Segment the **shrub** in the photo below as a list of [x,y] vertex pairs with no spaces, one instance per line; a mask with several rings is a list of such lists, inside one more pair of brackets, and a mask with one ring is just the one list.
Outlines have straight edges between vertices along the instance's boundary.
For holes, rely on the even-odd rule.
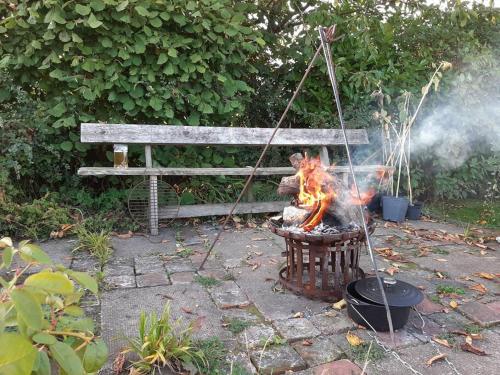
[[[0,251],[2,255],[0,270],[10,269],[14,258],[19,259],[19,266],[10,280],[0,279],[2,286],[0,304],[0,374],[50,374],[52,364],[62,373],[81,375],[97,372],[107,360],[108,351],[104,342],[93,334],[94,329],[92,320],[85,317],[79,302],[86,289],[97,295],[98,287],[94,279],[84,272],[76,272],[59,265],[54,265],[48,255],[37,246],[23,240],[16,249],[9,237],[0,239]],[[43,269],[26,277],[27,272],[37,264]]]
[[192,323],[187,324],[179,319],[174,321],[171,318],[170,306],[168,303],[159,316],[154,312],[148,315],[143,312],[141,313],[138,325],[138,336],[129,340],[129,346],[124,353],[133,352],[140,358],[131,364],[140,374],[155,374],[157,370],[161,373],[161,368],[168,367],[174,371],[178,371],[182,370],[183,366],[191,366],[201,363],[206,363],[205,357],[202,351],[196,349],[192,339],[192,333],[194,326]]

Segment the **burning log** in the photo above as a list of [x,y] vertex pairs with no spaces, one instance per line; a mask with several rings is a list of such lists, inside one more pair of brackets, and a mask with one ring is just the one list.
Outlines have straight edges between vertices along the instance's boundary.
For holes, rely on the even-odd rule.
[[295,153],[289,157],[289,160],[293,168],[298,171],[300,169],[301,163],[304,159],[303,155],[300,153]]
[[283,224],[286,226],[292,226],[296,225],[297,226],[301,224],[309,217],[310,213],[310,212],[304,209],[295,207],[293,206],[289,206],[284,208],[283,215]]
[[298,195],[300,191],[300,180],[299,176],[295,175],[293,176],[283,177],[280,183],[277,191],[279,195]]

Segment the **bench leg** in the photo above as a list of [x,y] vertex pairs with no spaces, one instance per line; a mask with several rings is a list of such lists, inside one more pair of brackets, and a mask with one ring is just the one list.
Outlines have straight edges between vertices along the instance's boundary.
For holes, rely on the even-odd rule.
[[157,176],[150,176],[150,180],[149,182],[150,186],[149,213],[149,217],[150,229],[151,235],[158,235],[158,191]]

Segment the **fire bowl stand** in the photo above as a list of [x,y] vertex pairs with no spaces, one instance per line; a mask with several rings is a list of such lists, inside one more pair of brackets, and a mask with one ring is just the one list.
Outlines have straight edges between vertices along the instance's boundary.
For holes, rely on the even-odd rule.
[[364,244],[364,233],[360,231],[343,233],[336,235],[319,236],[289,232],[285,230],[271,227],[273,232],[285,238],[286,250],[283,254],[287,259],[287,264],[279,272],[280,283],[286,288],[298,294],[313,299],[319,299],[330,302],[335,302],[343,298],[343,294],[346,286],[350,282],[364,277],[364,272],[359,266],[359,258],[362,244]]

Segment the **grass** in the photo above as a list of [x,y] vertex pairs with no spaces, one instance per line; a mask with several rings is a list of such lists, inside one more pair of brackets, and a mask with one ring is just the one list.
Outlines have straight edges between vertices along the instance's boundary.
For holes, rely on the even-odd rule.
[[202,348],[196,346],[192,338],[193,324],[187,324],[179,319],[175,321],[171,319],[170,306],[168,303],[159,316],[154,312],[148,315],[142,311],[138,324],[138,336],[129,340],[129,346],[123,353],[127,353],[131,352],[137,354],[138,360],[132,362],[132,366],[140,373],[155,374],[158,370],[158,373],[163,373],[161,369],[167,367],[174,371],[180,371],[186,366],[195,366],[199,368],[209,365]]
[[190,248],[184,248],[182,249],[177,251],[176,255],[182,258],[186,258],[190,256],[194,253],[194,250]]
[[469,334],[477,334],[479,333],[484,329],[478,325],[474,324],[469,324],[464,326],[464,331]]
[[481,200],[467,199],[456,201],[449,201],[431,202],[426,205],[426,211],[431,214],[431,216],[448,221],[468,224],[482,225],[486,227],[496,228],[500,228],[500,201],[490,202],[486,204]]
[[196,344],[197,349],[204,354],[205,361],[198,364],[200,373],[208,375],[213,375],[226,374],[226,370],[225,372],[224,369],[226,362],[227,350],[223,343],[218,337],[213,337],[208,339],[200,341]]
[[249,322],[236,318],[232,318],[226,322],[228,330],[234,334],[239,334],[251,325]]
[[267,339],[262,338],[260,341],[260,346],[264,347],[265,348],[272,346],[278,346],[286,344],[287,340],[279,336],[276,335],[272,337]]
[[431,250],[432,253],[436,254],[445,255],[449,255],[449,251],[446,250],[442,248],[437,247],[433,247]]
[[212,277],[208,277],[199,275],[197,275],[194,277],[194,281],[205,287],[211,287],[216,286],[221,284],[221,281]]
[[451,346],[453,346],[456,344],[457,340],[455,335],[451,333],[442,333],[437,336],[437,338],[444,340],[448,340],[447,341]]
[[465,290],[461,288],[452,286],[450,285],[441,284],[436,287],[436,289],[437,293],[442,294],[456,294],[463,295],[465,294]]
[[101,268],[106,264],[111,257],[113,252],[111,244],[111,240],[110,236],[107,232],[103,231],[98,232],[92,232],[80,225],[75,232],[78,239],[78,246],[72,251],[87,251],[98,260]]
[[440,303],[441,301],[440,297],[438,295],[432,294],[433,295],[428,295],[428,297],[432,302],[436,303]]

